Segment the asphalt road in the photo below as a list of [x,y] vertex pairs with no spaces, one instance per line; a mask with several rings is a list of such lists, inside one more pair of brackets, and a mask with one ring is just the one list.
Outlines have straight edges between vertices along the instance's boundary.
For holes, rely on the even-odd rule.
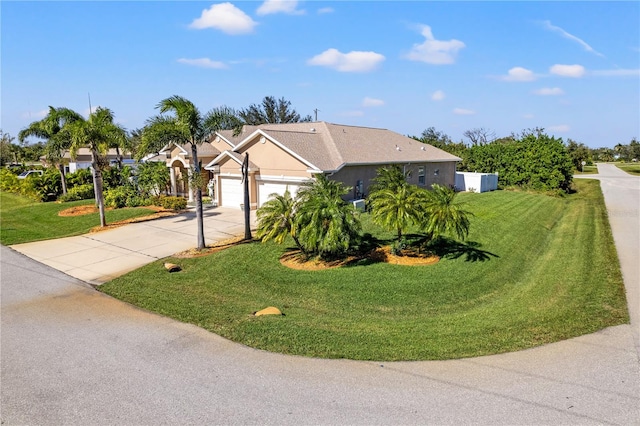
[[[386,363],[312,359],[271,354],[235,344],[203,330],[134,308],[100,293],[80,281],[1,246],[0,417],[5,425],[22,425],[271,424],[481,424],[608,424],[629,425],[640,424],[640,363],[632,325],[612,327],[590,335],[516,353],[451,361]],[[637,218],[638,204],[621,210]],[[610,190],[628,189],[613,182]],[[603,189],[609,184],[603,176]]]

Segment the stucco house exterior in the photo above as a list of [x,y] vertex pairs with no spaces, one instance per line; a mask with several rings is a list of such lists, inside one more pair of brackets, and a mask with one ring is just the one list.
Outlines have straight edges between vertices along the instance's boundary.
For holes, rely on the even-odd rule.
[[[71,158],[71,155],[69,151],[65,151],[63,155],[62,160],[65,165],[65,173],[73,173],[80,169],[87,169],[91,167],[92,163],[91,149],[83,147],[78,149],[75,158]],[[112,165],[116,164],[119,157],[124,164],[131,165],[136,164],[130,153],[126,153],[121,151],[119,153],[116,149],[112,148],[104,155],[105,160],[109,162]],[[41,156],[40,160],[43,165],[47,166],[48,164],[45,156]]]
[[[391,165],[399,165],[407,174],[407,182],[427,188],[436,183],[448,186],[454,186],[456,164],[460,158],[432,146],[385,129],[352,126],[322,122],[304,122],[284,124],[265,124],[257,126],[245,126],[239,135],[234,136],[232,131],[220,131],[208,142],[198,148],[199,161],[203,166],[203,178],[215,188],[214,199],[219,206],[238,208],[243,204],[244,194],[241,182],[241,168],[245,155],[249,154],[249,177],[250,209],[256,209],[266,202],[272,193],[283,194],[287,187],[294,196],[303,182],[311,180],[315,174],[324,174],[330,179],[339,181],[352,189],[345,200],[360,200],[366,196],[379,168]],[[186,184],[190,167],[190,146],[168,145],[161,153],[165,154],[170,171],[173,194],[191,197]]]

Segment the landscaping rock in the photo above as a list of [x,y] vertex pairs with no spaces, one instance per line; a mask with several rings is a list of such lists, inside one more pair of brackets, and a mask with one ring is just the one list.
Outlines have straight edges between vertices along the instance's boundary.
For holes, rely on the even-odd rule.
[[171,263],[166,262],[164,265],[165,269],[169,272],[177,272],[181,270],[181,268],[179,265]]
[[261,310],[254,313],[255,316],[270,315],[284,315],[278,308],[274,307],[268,307],[266,308]]

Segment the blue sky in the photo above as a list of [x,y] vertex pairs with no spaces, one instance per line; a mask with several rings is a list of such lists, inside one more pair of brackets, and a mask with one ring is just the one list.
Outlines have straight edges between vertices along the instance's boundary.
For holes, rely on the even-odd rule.
[[90,104],[112,108],[118,122],[128,129],[142,128],[146,119],[157,113],[155,106],[162,99],[176,94],[192,100],[203,112],[222,105],[242,109],[268,96],[285,97],[302,116],[318,111],[318,119],[334,123],[385,128],[407,135],[417,135],[432,126],[459,142],[465,130],[484,127],[500,137],[528,128],[543,127],[550,134],[584,143],[591,147],[612,146],[640,137],[640,2],[494,2],[272,1],[246,1],[224,2],[122,1],[100,2],[1,2],[1,130],[15,135],[32,121],[42,118],[48,106],[68,107],[87,115]]

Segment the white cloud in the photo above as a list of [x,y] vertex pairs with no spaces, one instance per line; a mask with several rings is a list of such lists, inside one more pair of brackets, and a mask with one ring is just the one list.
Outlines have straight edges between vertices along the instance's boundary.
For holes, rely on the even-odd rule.
[[551,126],[547,129],[550,131],[555,132],[566,132],[570,131],[570,126],[565,124],[560,124],[562,125],[557,125]]
[[442,90],[438,90],[434,92],[433,92],[431,96],[431,99],[435,101],[440,101],[444,99],[445,99],[446,95],[445,94]]
[[383,100],[367,97],[365,97],[362,102],[362,106],[365,107],[374,107],[381,106],[385,105]]
[[256,13],[259,15],[264,15],[280,13],[291,14],[302,14],[306,13],[302,10],[297,10],[298,2],[297,0],[267,0],[257,9]]
[[582,77],[585,73],[585,68],[580,65],[567,65],[557,64],[550,67],[549,72],[553,74],[561,76],[574,78],[578,78]]
[[177,62],[188,65],[193,66],[204,68],[217,69],[226,69],[229,67],[222,62],[218,61],[213,61],[208,58],[201,58],[193,59],[181,58],[177,60]]
[[334,11],[334,9],[330,7],[324,7],[317,10],[318,15],[319,14],[324,14],[333,13]]
[[22,119],[34,120],[38,120],[42,119],[48,115],[49,111],[49,109],[45,109],[45,110],[38,111],[34,113],[31,113],[30,111],[22,113],[21,116]]
[[475,111],[467,109],[459,108],[454,108],[453,111],[454,114],[459,115],[475,115],[476,113]]
[[526,119],[531,119],[535,118],[535,115],[530,113],[526,113],[528,114],[524,114],[522,117]]
[[232,4],[227,2],[213,5],[208,9],[203,10],[201,16],[193,21],[189,27],[195,29],[201,29],[212,28],[220,30],[228,34],[235,35],[252,33],[257,23],[253,20],[241,10],[236,7]]
[[552,96],[563,95],[564,91],[560,88],[556,87],[552,88],[544,88],[538,89],[533,91],[534,94],[544,96]]
[[386,58],[382,55],[374,52],[354,51],[347,53],[340,53],[337,49],[331,48],[318,55],[315,56],[307,61],[307,64],[317,66],[323,66],[343,72],[368,72],[374,70]]
[[421,30],[421,34],[427,39],[421,44],[414,44],[410,52],[404,58],[415,61],[419,61],[438,65],[447,64],[451,64],[455,62],[455,58],[459,50],[465,47],[465,44],[461,41],[453,39],[448,41],[436,40],[433,36],[430,26],[424,25]]
[[578,43],[587,51],[601,57],[605,56],[594,49],[588,44],[581,39],[567,32],[561,28],[556,26],[552,25],[550,21],[547,20],[542,22],[543,26],[547,29],[558,33],[562,35],[563,37]]
[[530,70],[526,69],[522,67],[514,67],[509,70],[506,76],[501,76],[500,79],[504,81],[517,82],[525,82],[537,80],[537,76]]
[[595,76],[618,76],[622,77],[627,76],[640,76],[640,69],[613,69],[611,70],[594,70],[589,73]]

